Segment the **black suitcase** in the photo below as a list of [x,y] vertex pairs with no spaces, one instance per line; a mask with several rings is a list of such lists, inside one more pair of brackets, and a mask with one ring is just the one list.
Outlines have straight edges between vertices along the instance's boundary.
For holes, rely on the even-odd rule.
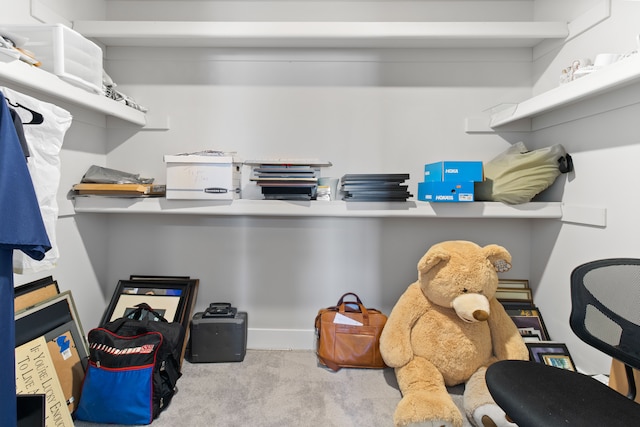
[[[191,363],[238,362],[243,361],[246,354],[247,336],[247,313],[239,311],[231,305],[220,307],[220,303],[213,303],[205,312],[199,312],[194,315],[190,324],[190,343],[187,358]],[[217,304],[217,308],[212,311],[210,307]]]

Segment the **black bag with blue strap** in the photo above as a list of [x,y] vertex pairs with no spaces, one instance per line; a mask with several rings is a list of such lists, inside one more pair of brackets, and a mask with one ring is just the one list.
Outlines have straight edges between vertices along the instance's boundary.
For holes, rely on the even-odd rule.
[[178,322],[169,322],[145,303],[135,306],[138,308],[126,317],[120,318],[92,330],[88,334],[90,352],[88,365],[78,406],[74,414],[76,419],[98,423],[133,425],[150,424],[168,405],[177,390],[176,384],[181,375],[180,368],[180,359],[185,336],[184,327]]

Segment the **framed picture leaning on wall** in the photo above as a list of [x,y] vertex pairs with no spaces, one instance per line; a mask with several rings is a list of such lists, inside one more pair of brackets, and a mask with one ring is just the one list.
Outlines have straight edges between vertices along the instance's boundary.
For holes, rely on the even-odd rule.
[[119,280],[110,302],[106,309],[101,321],[101,325],[126,316],[136,309],[136,304],[145,303],[164,317],[167,321],[184,323],[187,308],[197,283],[196,279],[175,278],[164,280],[157,279],[149,280]]

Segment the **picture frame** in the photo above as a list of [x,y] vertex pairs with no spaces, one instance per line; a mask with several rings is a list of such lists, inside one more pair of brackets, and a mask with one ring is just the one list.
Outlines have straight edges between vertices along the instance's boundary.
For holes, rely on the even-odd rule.
[[536,329],[530,328],[518,328],[520,334],[524,342],[535,342],[542,341],[542,336],[540,331]]
[[44,336],[40,336],[16,347],[15,352],[16,374],[16,394],[22,394],[45,393],[46,418],[50,420],[56,419],[55,425],[63,427],[73,427],[73,422],[70,411],[64,409],[66,399],[59,381],[59,377],[51,358]]
[[[180,307],[182,301],[180,295],[161,295],[131,294],[124,293],[120,294],[108,320],[110,322],[122,317],[126,317],[136,310],[138,304],[145,303],[149,305],[153,310],[169,321],[178,321],[181,316]],[[159,320],[152,314],[147,312],[147,316],[152,320]]]
[[71,321],[58,327],[44,335],[54,367],[57,373],[58,377],[69,411],[73,413],[79,401],[81,392],[82,384],[87,367],[89,357],[88,348],[83,344],[85,340],[75,321]]
[[16,349],[30,342],[40,339],[47,348],[48,357],[51,361],[61,388],[61,393],[71,413],[79,401],[82,383],[88,362],[89,354],[89,347],[70,291],[64,291],[33,306],[15,314],[16,336]]
[[522,315],[518,314],[514,315],[510,314],[512,320],[518,329],[525,332],[528,330],[532,331],[531,335],[537,335],[540,337],[539,341],[550,341],[550,337],[543,320],[538,310],[530,310],[528,315]]
[[565,367],[572,367],[575,371],[575,365],[566,345],[567,344],[549,341],[542,341],[538,342],[525,342],[528,349],[531,361],[552,366]]
[[195,279],[139,280],[119,280],[111,300],[104,313],[100,323],[102,325],[128,315],[131,311],[136,309],[136,304],[146,303],[170,322],[176,321],[184,324],[185,311],[190,294],[195,283]]
[[498,288],[495,294],[495,298],[499,301],[503,302],[526,302],[531,303],[533,300],[532,290],[529,288]]
[[129,280],[155,281],[178,280],[188,280],[191,278],[188,276],[171,276],[149,275],[145,275],[133,274],[129,276]]
[[[189,328],[198,293],[199,279],[194,279],[186,276],[131,275],[129,280],[120,280],[100,322],[101,326],[131,312],[137,304],[144,302],[169,321],[181,322],[185,330],[185,335],[180,360],[180,366],[184,359],[189,338]],[[152,316],[150,320],[156,320]]]
[[17,427],[45,427],[46,413],[46,394],[42,393],[35,393],[33,394],[17,394]]
[[569,355],[554,353],[540,353],[540,357],[544,364],[551,366],[560,368],[572,371],[576,371],[575,366],[572,359]]
[[38,303],[48,299],[57,295],[60,293],[57,281],[51,276],[49,276],[18,286],[14,288],[14,312],[19,312],[28,308],[32,307]]
[[529,288],[529,281],[525,279],[499,279],[498,289],[499,288],[521,289],[525,289]]
[[16,346],[21,345],[38,337],[44,336],[56,328],[65,324],[71,321],[75,323],[75,327],[80,337],[80,342],[84,350],[88,355],[88,345],[72,295],[70,291],[64,291],[29,308],[15,313],[15,324]]

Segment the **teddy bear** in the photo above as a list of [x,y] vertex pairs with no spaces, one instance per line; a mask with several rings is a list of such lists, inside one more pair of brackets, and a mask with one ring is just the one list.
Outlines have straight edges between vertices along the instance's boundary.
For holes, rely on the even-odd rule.
[[474,426],[491,427],[515,426],[491,397],[485,382],[486,367],[499,360],[510,359],[528,360],[528,350],[517,328],[495,295],[498,285],[498,273],[511,269],[511,255],[504,247],[494,244],[482,247],[473,242],[459,240],[441,242],[432,246],[418,262],[418,280],[411,284],[400,297],[391,311],[380,338],[380,352],[387,366],[394,368],[402,398],[395,409],[394,426],[406,426],[410,425],[459,427],[463,426],[463,416],[446,388],[464,383],[463,406],[467,417]]

